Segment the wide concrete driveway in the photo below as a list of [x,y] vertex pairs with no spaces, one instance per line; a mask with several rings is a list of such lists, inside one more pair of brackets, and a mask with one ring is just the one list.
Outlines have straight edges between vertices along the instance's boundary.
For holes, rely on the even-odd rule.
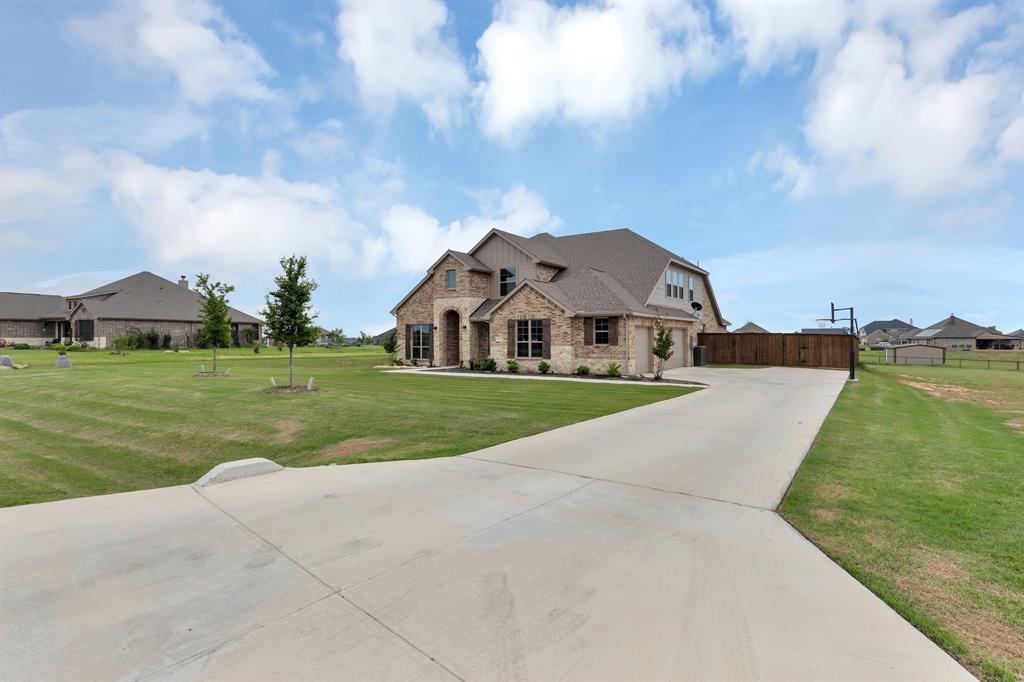
[[0,512],[0,679],[465,679],[622,679],[923,680],[971,679],[967,672],[813,547],[772,511],[844,382],[843,373],[795,369],[737,370],[700,368],[673,371],[712,386],[692,395],[575,425],[455,458],[283,471],[200,489],[186,486],[6,509]]

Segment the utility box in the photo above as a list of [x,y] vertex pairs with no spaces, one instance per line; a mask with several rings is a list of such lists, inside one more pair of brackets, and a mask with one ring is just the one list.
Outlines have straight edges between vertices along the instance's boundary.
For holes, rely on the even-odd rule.
[[693,366],[703,366],[707,364],[707,347],[705,346],[698,345],[693,347]]

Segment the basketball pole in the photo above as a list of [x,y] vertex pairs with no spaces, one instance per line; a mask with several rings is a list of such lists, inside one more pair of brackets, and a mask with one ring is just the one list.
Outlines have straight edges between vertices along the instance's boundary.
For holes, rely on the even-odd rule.
[[836,311],[848,311],[848,318],[842,318],[849,321],[850,344],[849,363],[849,381],[856,381],[856,347],[855,328],[856,320],[853,307],[845,307],[837,308],[833,302],[830,302],[831,313],[830,318],[833,324],[836,322]]

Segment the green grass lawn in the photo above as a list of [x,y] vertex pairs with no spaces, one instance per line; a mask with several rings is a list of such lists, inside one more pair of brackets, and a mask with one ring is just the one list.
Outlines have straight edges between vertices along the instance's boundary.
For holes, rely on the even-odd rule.
[[259,456],[290,466],[438,457],[459,454],[580,421],[693,392],[689,387],[592,384],[569,382],[388,375],[372,367],[385,361],[384,353],[375,347],[339,350],[303,350],[297,357],[297,382],[314,375],[319,391],[308,394],[268,394],[270,377],[287,382],[287,353],[268,348],[255,355],[250,348],[220,351],[219,369],[231,368],[231,378],[192,377],[202,362],[210,369],[210,352],[170,353],[137,350],[123,357],[104,351],[70,353],[74,367],[69,370],[53,370],[54,351],[6,351],[18,364],[30,363],[29,369],[0,371],[0,507],[192,482],[219,462]]
[[980,677],[992,680],[1013,680],[1024,676],[1024,372],[884,366],[862,368],[858,383],[846,385],[780,508],[783,516],[836,561]]

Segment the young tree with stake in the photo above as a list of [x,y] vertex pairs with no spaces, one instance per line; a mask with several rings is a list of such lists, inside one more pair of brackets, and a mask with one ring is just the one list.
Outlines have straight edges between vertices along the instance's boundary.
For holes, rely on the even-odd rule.
[[298,257],[294,255],[281,258],[280,263],[284,272],[275,278],[276,289],[266,295],[266,309],[261,311],[268,333],[277,343],[289,347],[289,387],[294,386],[294,347],[309,345],[318,338],[319,330],[313,323],[317,315],[312,309],[311,300],[312,294],[319,285],[307,275],[308,265],[306,256]]
[[665,363],[673,354],[672,347],[675,341],[672,337],[671,330],[665,327],[660,320],[656,320],[656,335],[653,347],[652,352],[657,359],[655,377],[656,381],[662,379]]
[[208,274],[199,273],[196,280],[196,287],[201,297],[200,306],[200,315],[201,325],[198,335],[198,340],[202,343],[211,345],[213,349],[213,372],[217,367],[217,350],[219,346],[231,346],[231,320],[228,313],[227,294],[234,292],[234,286],[219,282],[211,282]]

